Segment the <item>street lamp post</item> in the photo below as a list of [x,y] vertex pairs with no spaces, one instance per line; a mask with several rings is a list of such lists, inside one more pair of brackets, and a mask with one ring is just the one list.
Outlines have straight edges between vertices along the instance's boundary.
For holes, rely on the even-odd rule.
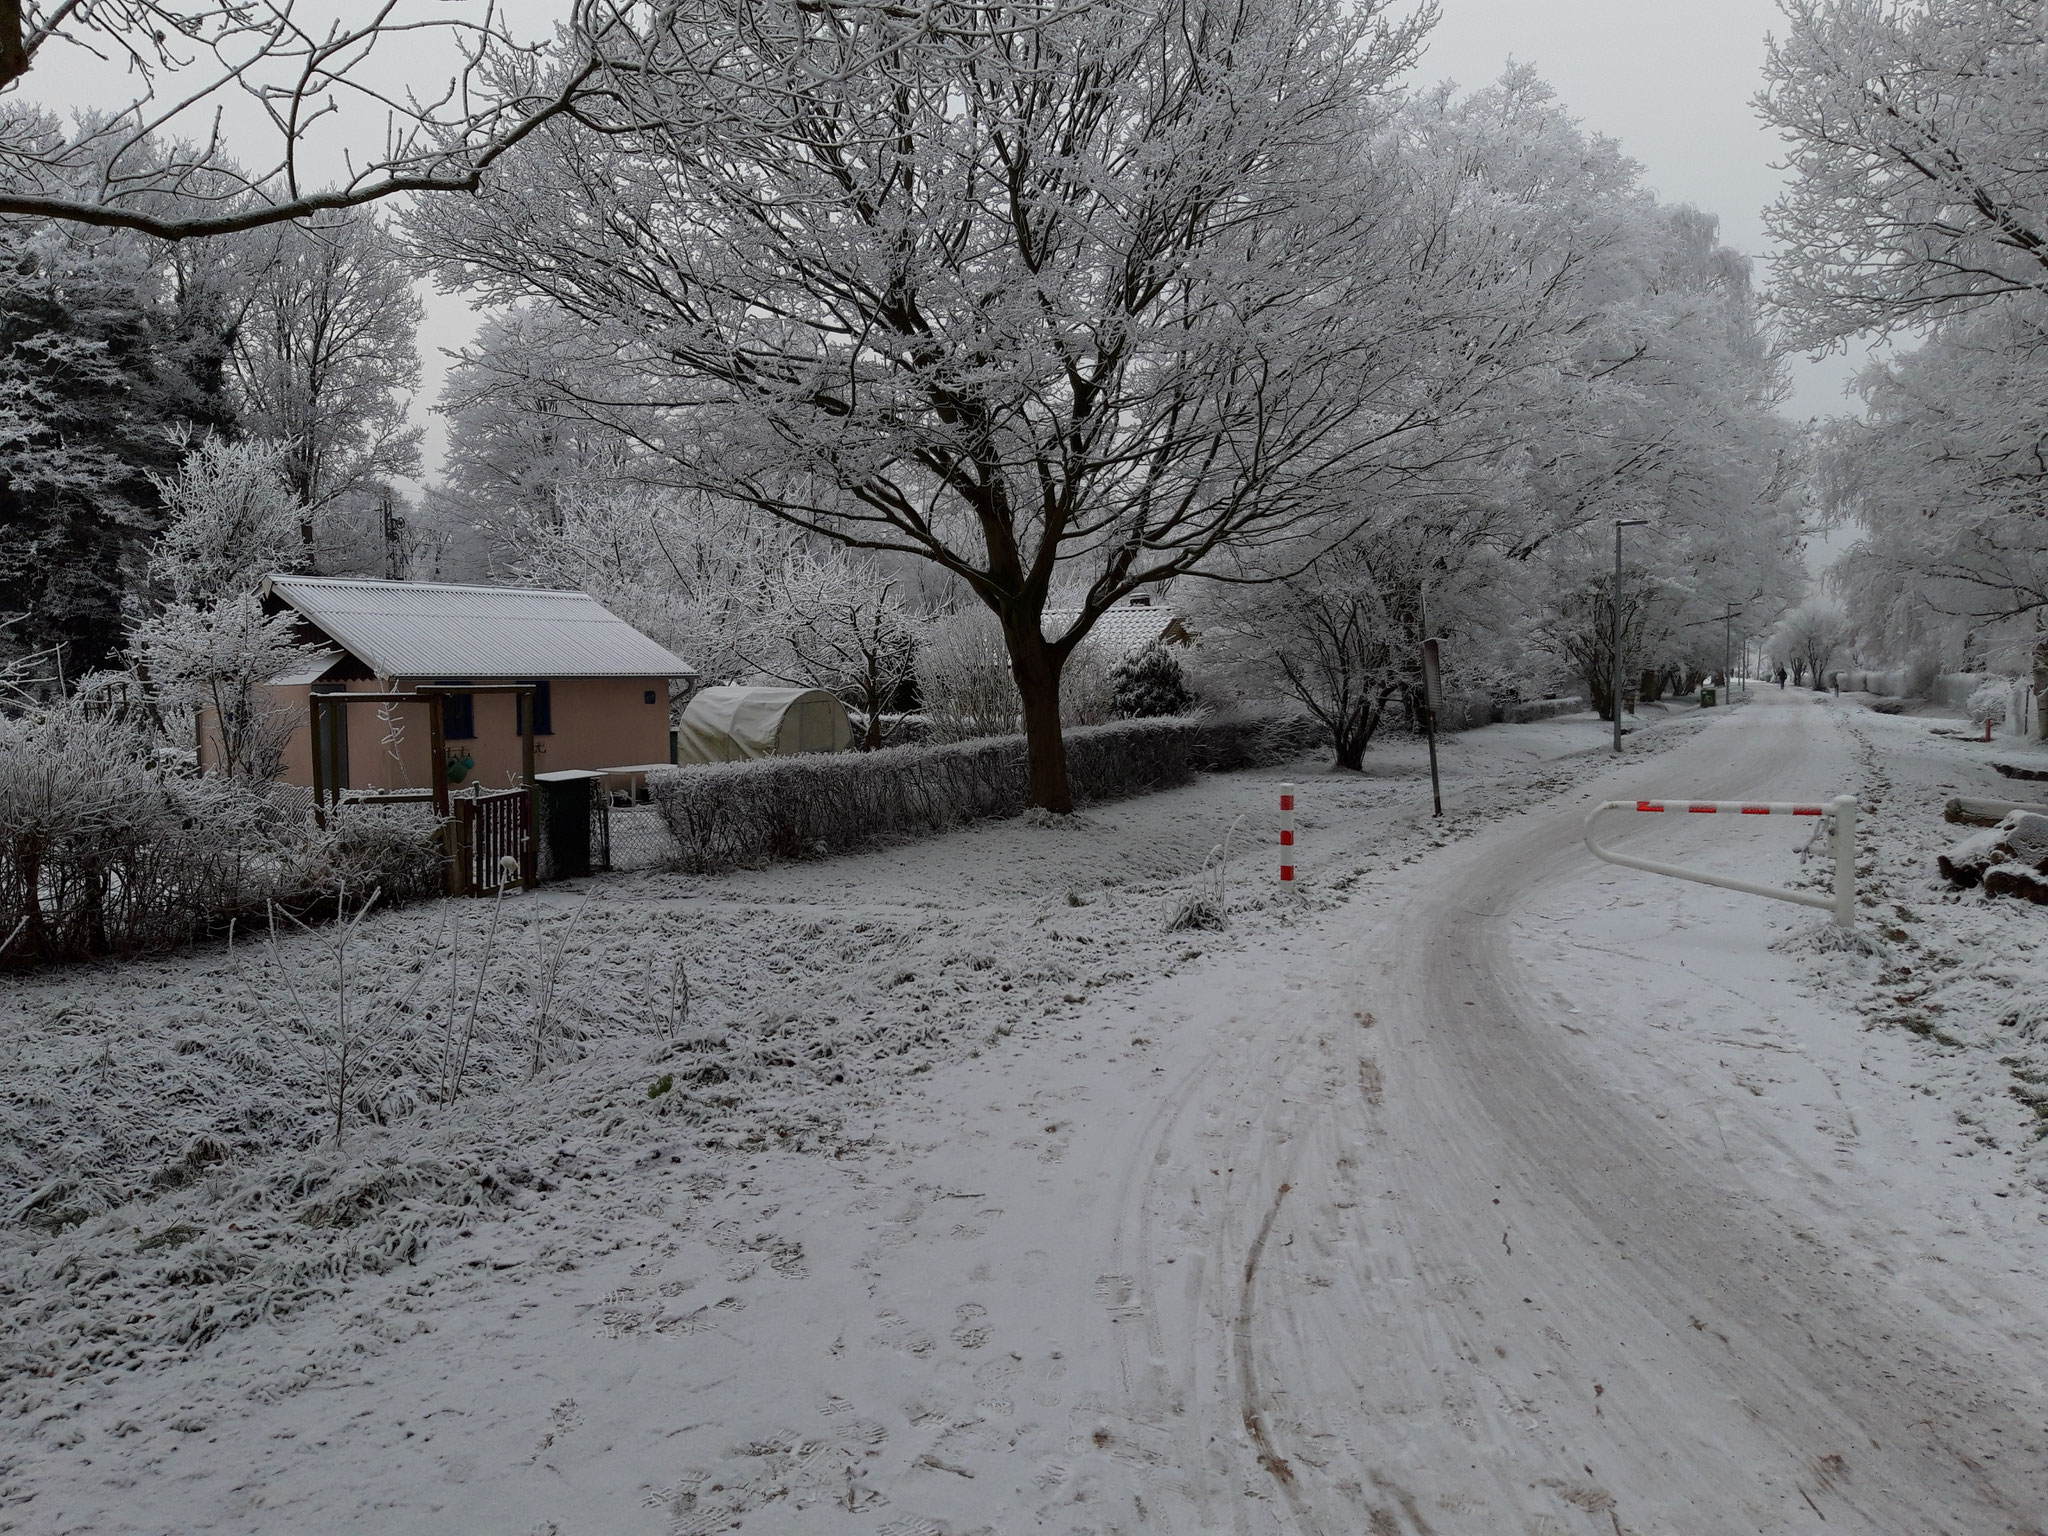
[[1612,646],[1613,656],[1611,710],[1612,718],[1612,750],[1618,755],[1622,750],[1622,726],[1621,722],[1624,672],[1622,649],[1623,630],[1621,596],[1622,556],[1622,528],[1647,525],[1648,519],[1616,519],[1615,524],[1615,556],[1612,598]]

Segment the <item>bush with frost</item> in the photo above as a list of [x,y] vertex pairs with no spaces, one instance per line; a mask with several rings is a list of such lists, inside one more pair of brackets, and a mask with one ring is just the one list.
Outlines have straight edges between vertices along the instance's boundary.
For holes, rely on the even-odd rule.
[[2011,680],[2001,677],[1991,677],[1977,686],[1968,697],[1966,708],[1970,721],[1977,726],[1996,726],[2005,723],[2010,700]]
[[430,816],[378,807],[340,807],[319,826],[301,796],[247,777],[190,776],[156,752],[150,728],[137,716],[98,702],[77,700],[0,716],[0,935],[20,931],[4,958],[10,964],[166,948],[262,919],[267,904],[310,913],[343,882],[355,889],[383,888],[387,902],[408,900],[439,889],[440,857]]

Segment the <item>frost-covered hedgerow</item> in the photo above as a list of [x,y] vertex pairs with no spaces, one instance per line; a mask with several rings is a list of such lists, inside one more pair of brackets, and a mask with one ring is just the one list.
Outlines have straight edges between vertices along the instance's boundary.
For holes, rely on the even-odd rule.
[[159,949],[225,930],[231,922],[261,923],[268,903],[308,915],[343,884],[362,895],[381,887],[387,905],[438,890],[441,869],[429,818],[388,808],[344,807],[319,828],[300,799],[251,778],[193,777],[167,767],[149,753],[146,733],[115,714],[95,715],[76,705],[0,718],[0,940],[14,934],[0,965]]
[[[1023,736],[1002,736],[942,745],[903,746],[862,754],[810,755],[665,770],[651,776],[650,789],[688,869],[706,870],[848,850],[887,836],[926,835],[973,821],[1020,814],[1027,806],[1027,747]],[[1317,745],[1319,731],[1301,718],[1234,715],[1138,719],[1066,732],[1069,780],[1078,802],[1110,801],[1186,783],[1198,771],[1228,771],[1284,760]]]

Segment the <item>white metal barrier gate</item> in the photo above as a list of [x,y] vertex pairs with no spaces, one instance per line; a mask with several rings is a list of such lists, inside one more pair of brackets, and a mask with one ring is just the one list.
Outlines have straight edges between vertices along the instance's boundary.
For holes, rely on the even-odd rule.
[[[1761,802],[1604,801],[1586,817],[1584,839],[1589,851],[1607,863],[1830,911],[1838,928],[1853,929],[1855,917],[1855,830],[1857,803],[1854,796],[1841,795],[1826,804]],[[1594,826],[1599,816],[1610,811],[1757,816],[1768,815],[1832,818],[1833,885],[1831,895],[1784,889],[1621,854],[1601,846],[1594,838]]]

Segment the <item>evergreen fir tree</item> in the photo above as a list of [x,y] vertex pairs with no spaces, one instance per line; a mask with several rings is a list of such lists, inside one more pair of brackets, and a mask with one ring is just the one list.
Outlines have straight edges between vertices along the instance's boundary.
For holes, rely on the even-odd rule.
[[1163,643],[1156,640],[1119,662],[1113,673],[1112,706],[1114,714],[1123,718],[1146,718],[1184,714],[1197,702],[1178,659],[1170,654]]

